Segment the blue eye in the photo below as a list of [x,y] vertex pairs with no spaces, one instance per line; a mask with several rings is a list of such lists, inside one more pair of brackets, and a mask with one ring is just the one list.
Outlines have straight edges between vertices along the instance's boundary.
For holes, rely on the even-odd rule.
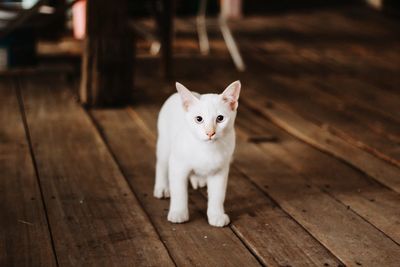
[[203,122],[203,118],[200,116],[196,116],[195,119],[196,122],[200,124],[201,123]]
[[224,120],[224,116],[222,115],[218,115],[216,119],[217,123],[219,123],[223,121]]

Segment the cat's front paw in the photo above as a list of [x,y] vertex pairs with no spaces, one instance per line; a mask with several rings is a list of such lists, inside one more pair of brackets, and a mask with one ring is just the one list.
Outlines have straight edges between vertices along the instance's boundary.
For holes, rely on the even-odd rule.
[[217,227],[223,227],[229,224],[230,222],[229,216],[227,214],[223,214],[224,213],[220,214],[214,214],[208,215],[208,221],[210,225]]
[[161,199],[162,198],[169,198],[170,196],[169,188],[167,187],[157,187],[157,185],[154,189],[153,193],[154,197]]
[[189,220],[189,214],[188,210],[178,211],[176,211],[170,210],[168,214],[168,221],[172,222],[173,223],[181,223],[185,222]]

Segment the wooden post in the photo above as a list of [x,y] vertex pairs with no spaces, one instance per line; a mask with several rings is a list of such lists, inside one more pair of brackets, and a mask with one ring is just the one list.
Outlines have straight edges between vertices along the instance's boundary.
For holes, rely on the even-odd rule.
[[153,4],[154,12],[157,23],[158,29],[158,35],[160,39],[161,45],[161,71],[164,77],[169,81],[172,77],[173,70],[172,69],[172,55],[173,29],[174,7],[174,0],[155,0]]
[[163,8],[161,18],[161,23],[160,27],[161,35],[161,40],[162,46],[161,45],[162,68],[163,72],[166,79],[172,79],[172,56],[173,28],[174,6],[174,0],[162,0],[162,4]]
[[82,77],[80,95],[81,101],[89,106],[115,106],[127,104],[132,100],[133,78],[133,58],[134,52],[133,39],[133,35],[128,26],[128,0],[87,0],[86,19],[86,35],[82,65]]

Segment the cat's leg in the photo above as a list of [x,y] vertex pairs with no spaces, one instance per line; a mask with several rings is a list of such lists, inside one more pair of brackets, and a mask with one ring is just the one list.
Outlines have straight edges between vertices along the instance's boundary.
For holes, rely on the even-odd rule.
[[216,174],[207,178],[208,196],[208,207],[207,211],[208,221],[210,225],[218,227],[222,227],[229,224],[230,220],[227,214],[225,214],[224,207],[224,203],[227,185],[228,176],[229,170],[229,166],[226,166],[225,168]]
[[193,175],[190,175],[190,179],[189,179],[193,189],[197,190],[199,188],[205,187],[207,183],[207,182],[206,178],[199,176],[195,174],[191,174]]
[[154,197],[159,198],[164,198],[162,197],[168,198],[170,195],[168,179],[168,166],[169,152],[169,148],[168,143],[167,143],[161,138],[159,138],[157,142],[157,153],[156,172],[155,185],[153,193]]
[[171,197],[170,202],[170,207],[168,215],[168,221],[175,223],[182,223],[189,220],[188,203],[188,176],[191,171],[181,163],[171,158],[169,162],[169,180]]

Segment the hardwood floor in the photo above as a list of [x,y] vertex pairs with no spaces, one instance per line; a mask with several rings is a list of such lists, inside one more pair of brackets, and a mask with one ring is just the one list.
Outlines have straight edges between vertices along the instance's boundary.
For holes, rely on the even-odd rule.
[[[237,73],[217,31],[210,29],[211,56],[200,56],[197,50],[193,21],[189,19],[178,19],[175,52],[175,79],[197,92],[219,92],[232,81],[240,79],[243,86],[236,125],[237,146],[228,184],[226,208],[231,217],[231,225],[222,229],[209,226],[206,219],[206,190],[190,190],[190,222],[178,225],[167,222],[168,201],[155,199],[152,195],[155,159],[156,119],[161,103],[174,91],[173,82],[165,82],[156,70],[157,59],[147,56],[137,59],[135,105],[120,109],[85,109],[76,101],[77,77],[71,81],[65,73],[28,71],[0,77],[0,266],[330,266],[399,266],[400,244],[400,58],[400,22],[360,8],[334,9],[246,18],[231,24],[249,70],[243,73]],[[148,44],[143,40],[138,52],[144,54]]]

